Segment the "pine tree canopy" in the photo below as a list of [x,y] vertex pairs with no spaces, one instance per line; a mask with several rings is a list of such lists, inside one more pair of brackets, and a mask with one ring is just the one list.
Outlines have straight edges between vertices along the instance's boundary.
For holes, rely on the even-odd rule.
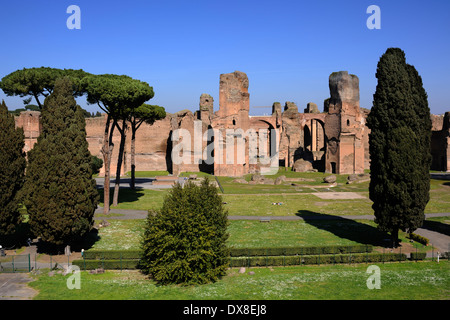
[[46,97],[52,93],[57,79],[65,76],[69,77],[72,82],[72,94],[75,96],[81,96],[83,93],[80,86],[81,79],[90,74],[82,70],[61,69],[46,67],[41,67],[37,68],[24,68],[13,72],[3,77],[0,83],[0,88],[4,91],[7,96],[31,97],[25,100],[29,102],[34,97],[40,109],[42,105],[39,99],[40,95]]

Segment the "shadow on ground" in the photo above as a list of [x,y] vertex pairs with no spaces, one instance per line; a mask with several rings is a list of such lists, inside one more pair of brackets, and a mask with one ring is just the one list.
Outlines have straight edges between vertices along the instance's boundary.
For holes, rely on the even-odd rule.
[[[94,228],[83,237],[71,243],[70,246],[71,251],[81,252],[81,249],[87,250],[93,247],[96,242],[100,240],[100,237],[96,228]],[[37,253],[47,254],[54,255],[60,255],[65,254],[65,249],[66,245],[57,245],[46,243],[42,241],[38,240],[36,244],[37,249]]]
[[389,239],[389,235],[386,233],[379,230],[375,227],[346,218],[339,216],[331,215],[305,210],[300,210],[295,214],[302,218],[307,223],[319,229],[332,233],[341,238],[346,239],[360,243],[376,246],[387,246],[390,242],[385,239]]
[[[122,187],[119,192],[119,199],[118,204],[125,203],[130,203],[138,201],[140,197],[144,196],[145,195],[144,190],[143,188],[135,188],[135,190],[134,190],[127,188],[122,189]],[[100,196],[99,204],[103,204],[104,202],[104,189],[97,189]],[[114,193],[114,188],[110,188],[110,204],[112,204],[113,197]]]
[[425,220],[422,227],[420,228],[425,229],[437,232],[445,235],[450,236],[450,225],[448,225],[448,224],[436,221]]

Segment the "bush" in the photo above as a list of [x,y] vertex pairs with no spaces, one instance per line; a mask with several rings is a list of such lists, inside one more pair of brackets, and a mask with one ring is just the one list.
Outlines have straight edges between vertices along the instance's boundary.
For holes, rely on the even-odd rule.
[[420,243],[424,245],[428,245],[429,243],[429,239],[426,238],[417,234],[411,233],[409,236],[410,239]]
[[103,160],[97,157],[98,156],[91,155],[91,160],[90,167],[91,165],[92,174],[98,174],[103,166]]
[[177,183],[170,191],[164,200],[162,208],[154,213],[149,213],[142,241],[142,251],[141,268],[144,273],[149,274],[160,284],[201,284],[215,281],[225,274],[229,263],[229,251],[226,246],[228,221],[227,214],[220,196],[216,187],[210,183],[208,179],[204,179],[199,187],[189,180],[183,187]]
[[420,252],[411,252],[410,259],[414,261],[419,260],[424,260],[426,256],[426,253]]

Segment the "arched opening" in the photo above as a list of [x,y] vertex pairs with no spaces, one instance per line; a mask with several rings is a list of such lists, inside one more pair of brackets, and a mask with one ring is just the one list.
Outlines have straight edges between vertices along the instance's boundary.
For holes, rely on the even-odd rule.
[[203,158],[202,162],[199,165],[199,171],[211,174],[214,174],[214,132],[211,126],[209,124],[207,132],[206,159]]
[[330,173],[336,174],[336,162],[332,162],[330,163],[331,165],[331,170],[332,172]]
[[306,124],[304,127],[304,149],[310,151],[311,151],[312,139],[311,132],[308,126]]
[[326,142],[326,137],[325,133],[324,124],[321,120],[317,119],[311,119],[304,127],[304,151],[302,157],[306,160],[312,161],[314,169],[316,169],[321,172],[325,171],[325,164]]

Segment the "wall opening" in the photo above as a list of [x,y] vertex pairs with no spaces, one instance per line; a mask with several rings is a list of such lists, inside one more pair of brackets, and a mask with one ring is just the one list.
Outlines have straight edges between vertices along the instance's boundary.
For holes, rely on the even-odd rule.
[[331,170],[332,172],[330,173],[336,174],[336,162],[332,162],[330,163],[331,165]]

